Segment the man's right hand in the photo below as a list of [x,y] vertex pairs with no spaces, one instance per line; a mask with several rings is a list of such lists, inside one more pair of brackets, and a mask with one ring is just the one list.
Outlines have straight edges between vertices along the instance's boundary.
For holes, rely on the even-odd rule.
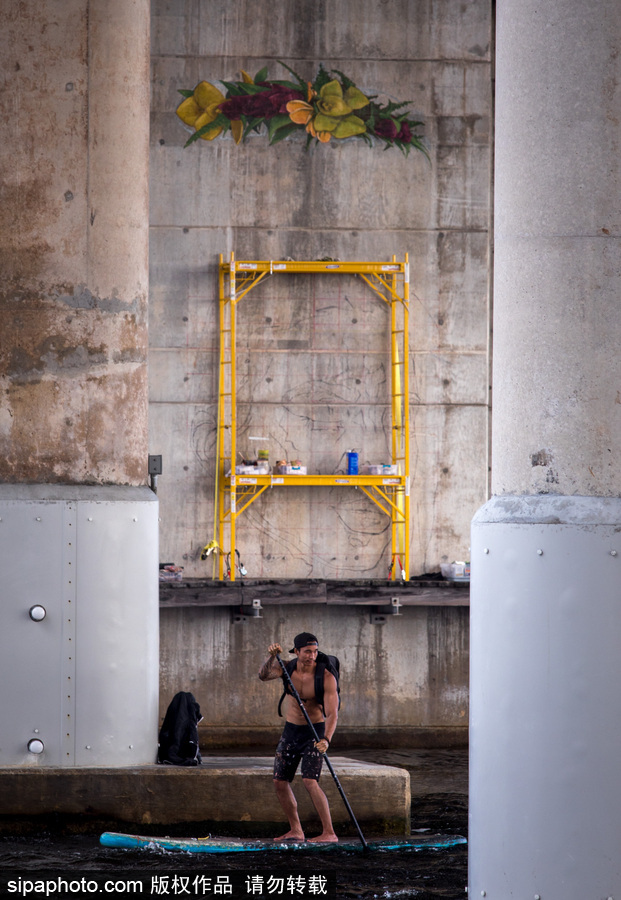
[[259,679],[263,681],[267,681],[275,679],[281,676],[281,669],[282,663],[277,662],[277,657],[282,651],[280,643],[272,643],[268,649],[268,656],[259,671]]

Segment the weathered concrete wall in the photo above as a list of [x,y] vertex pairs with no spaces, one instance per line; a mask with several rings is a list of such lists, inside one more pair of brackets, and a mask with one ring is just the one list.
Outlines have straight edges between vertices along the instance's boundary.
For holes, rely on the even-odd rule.
[[[487,0],[425,4],[403,0],[387,5],[349,0],[283,4],[276,27],[268,4],[152,0],[152,65],[150,337],[150,450],[165,457],[160,483],[162,560],[184,564],[186,576],[206,576],[212,565],[199,562],[201,549],[213,536],[217,379],[217,261],[220,253],[249,259],[334,257],[357,260],[410,256],[412,288],[409,344],[411,359],[412,574],[437,570],[441,561],[463,558],[468,552],[470,519],[488,495],[488,254],[491,87],[491,9]],[[338,471],[346,451],[359,447],[363,460],[382,462],[387,454],[387,311],[354,280],[346,284],[300,277],[281,285],[273,280],[239,306],[240,436],[268,433],[273,458],[298,457],[317,471]],[[431,161],[349,141],[304,150],[299,135],[270,148],[264,135],[241,145],[219,138],[183,149],[188,133],[175,115],[180,88],[192,88],[202,79],[216,83],[267,67],[272,78],[287,77],[279,58],[310,80],[322,64],[346,72],[363,91],[412,102],[412,111],[424,120]],[[293,494],[261,497],[238,522],[238,546],[250,577],[384,578],[391,559],[387,520],[360,494],[300,489]]]
[[0,349],[0,480],[7,482],[145,484],[147,459],[148,111],[148,55],[149,9],[147,0],[101,0],[5,2],[0,10],[0,63],[3,85],[0,110],[2,120],[0,208],[0,316],[3,322]]
[[193,692],[205,717],[201,727],[201,741],[206,747],[274,745],[274,738],[283,721],[276,715],[282,682],[260,683],[257,674],[271,642],[278,639],[287,652],[296,633],[309,630],[316,634],[324,650],[336,653],[341,661],[341,709],[334,751],[361,744],[450,745],[467,741],[468,701],[468,633],[469,611],[467,607],[403,607],[401,616],[387,617],[386,625],[371,625],[369,608],[306,604],[264,607],[262,618],[249,618],[243,623],[234,623],[236,608],[211,607],[160,609],[160,721],[173,695],[181,689]]

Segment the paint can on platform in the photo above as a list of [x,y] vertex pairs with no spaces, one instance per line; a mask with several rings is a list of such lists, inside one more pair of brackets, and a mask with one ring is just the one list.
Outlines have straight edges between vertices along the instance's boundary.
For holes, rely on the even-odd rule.
[[347,473],[350,475],[357,475],[359,470],[358,465],[358,454],[355,450],[347,453],[348,463],[348,468]]

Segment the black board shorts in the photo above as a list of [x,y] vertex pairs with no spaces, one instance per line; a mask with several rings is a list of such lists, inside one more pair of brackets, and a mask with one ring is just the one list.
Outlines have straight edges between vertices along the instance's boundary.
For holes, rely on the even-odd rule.
[[[276,750],[273,775],[274,779],[289,782],[293,781],[300,760],[302,761],[301,772],[302,777],[318,781],[322,770],[323,756],[315,747],[316,740],[309,725],[297,725],[286,721],[284,729]],[[313,725],[320,740],[325,736],[325,722]]]

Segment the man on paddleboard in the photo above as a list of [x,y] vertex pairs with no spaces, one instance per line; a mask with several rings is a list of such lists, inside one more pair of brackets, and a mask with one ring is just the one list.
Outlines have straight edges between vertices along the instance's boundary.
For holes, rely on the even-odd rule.
[[[301,841],[305,839],[297,808],[297,803],[291,787],[300,759],[302,780],[321,821],[322,833],[309,841],[316,842],[337,842],[338,838],[334,832],[328,801],[318,783],[323,763],[323,755],[327,750],[336,728],[338,717],[338,694],[336,677],[326,668],[323,675],[323,705],[316,696],[315,677],[317,668],[318,642],[314,635],[304,632],[295,637],[292,652],[297,658],[295,667],[290,673],[291,680],[320,740],[316,741],[312,730],[295,698],[288,693],[285,700],[285,726],[277,748],[274,763],[274,784],[277,796],[291,828],[277,840]],[[279,643],[272,643],[268,649],[269,656],[259,671],[259,678],[264,682],[284,676],[278,657],[283,651]]]

